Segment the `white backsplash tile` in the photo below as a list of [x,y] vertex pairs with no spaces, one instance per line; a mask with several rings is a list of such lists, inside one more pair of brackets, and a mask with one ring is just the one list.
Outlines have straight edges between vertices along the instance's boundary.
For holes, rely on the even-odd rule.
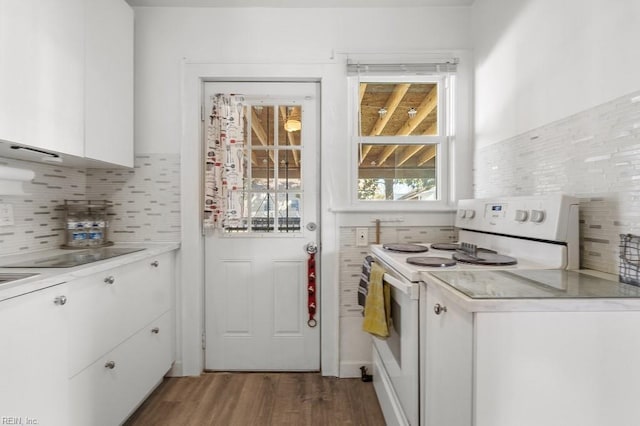
[[0,256],[46,249],[57,248],[65,242],[64,211],[62,207],[65,199],[105,199],[115,202],[111,213],[110,240],[119,242],[180,241],[180,160],[178,154],[145,154],[136,156],[134,169],[81,169],[1,158],[0,165],[31,170],[35,172],[34,180],[23,185],[27,196],[0,196],[0,203],[12,205],[14,213],[14,225],[0,227]]
[[640,101],[640,92],[635,92],[607,103],[498,143],[479,149],[476,153],[474,169],[474,196],[478,198],[500,196],[533,195],[554,192],[563,192],[580,198],[580,225],[581,267],[615,274],[618,270],[618,246],[621,233],[640,233]]

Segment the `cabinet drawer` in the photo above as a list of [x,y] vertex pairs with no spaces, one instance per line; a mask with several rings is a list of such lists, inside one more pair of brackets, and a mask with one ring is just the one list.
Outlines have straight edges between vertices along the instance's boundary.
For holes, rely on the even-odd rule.
[[150,258],[74,281],[70,285],[71,303],[69,303],[70,317],[69,361],[68,368],[69,377],[74,375],[132,335],[150,321],[171,308],[173,272],[173,253],[166,253],[159,256]]
[[169,311],[145,326],[138,332],[106,355],[102,356],[94,363],[70,380],[70,403],[69,408],[71,424],[80,426],[89,425],[95,426],[121,424],[137,407],[170,368],[174,358],[173,342],[174,338],[173,311]]

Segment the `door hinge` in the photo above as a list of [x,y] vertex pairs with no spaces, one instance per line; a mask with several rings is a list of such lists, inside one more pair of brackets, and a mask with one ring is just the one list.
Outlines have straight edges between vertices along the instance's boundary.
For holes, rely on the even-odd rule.
[[202,351],[206,349],[206,336],[205,332],[203,332],[201,338]]
[[201,121],[205,122],[204,121],[204,105],[201,105]]

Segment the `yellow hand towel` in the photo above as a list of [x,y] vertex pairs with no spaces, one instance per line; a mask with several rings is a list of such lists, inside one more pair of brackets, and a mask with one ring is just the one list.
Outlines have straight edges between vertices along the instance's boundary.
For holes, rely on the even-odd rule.
[[370,278],[364,311],[363,330],[379,337],[389,337],[390,312],[390,287],[382,281],[385,270],[378,264],[373,262],[371,266]]

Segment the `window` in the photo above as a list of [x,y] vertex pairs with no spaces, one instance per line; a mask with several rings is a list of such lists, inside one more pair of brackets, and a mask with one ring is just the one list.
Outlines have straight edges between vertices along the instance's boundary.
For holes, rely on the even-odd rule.
[[450,73],[430,72],[425,75],[408,75],[398,70],[381,73],[361,72],[361,66],[350,66],[351,71],[355,69],[357,74],[350,77],[351,97],[354,108],[353,136],[354,162],[354,199],[360,202],[448,202],[447,188],[448,162],[448,138],[451,120],[450,113],[450,92],[455,78]]

